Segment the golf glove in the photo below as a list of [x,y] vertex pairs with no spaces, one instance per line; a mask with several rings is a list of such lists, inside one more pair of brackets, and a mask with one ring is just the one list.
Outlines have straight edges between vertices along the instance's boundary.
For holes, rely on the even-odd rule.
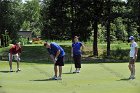
[[55,58],[55,61],[57,61],[57,58]]
[[73,54],[71,54],[71,57],[73,57]]

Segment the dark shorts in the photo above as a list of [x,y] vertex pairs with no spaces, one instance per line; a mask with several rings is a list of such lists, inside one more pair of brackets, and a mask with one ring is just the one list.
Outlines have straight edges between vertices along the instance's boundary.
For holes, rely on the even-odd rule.
[[74,55],[73,57],[75,65],[75,68],[81,68],[81,55]]
[[129,65],[130,64],[135,64],[135,59],[132,58],[134,57],[130,57]]
[[58,57],[58,59],[55,64],[55,66],[64,66],[64,56],[60,57]]

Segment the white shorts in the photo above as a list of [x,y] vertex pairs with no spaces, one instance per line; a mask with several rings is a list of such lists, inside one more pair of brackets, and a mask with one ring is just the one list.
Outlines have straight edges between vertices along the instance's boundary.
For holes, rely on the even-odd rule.
[[[20,57],[18,53],[16,54],[12,54],[12,61],[13,59],[19,61],[20,61]],[[9,62],[10,60],[10,52],[8,56],[9,56]]]

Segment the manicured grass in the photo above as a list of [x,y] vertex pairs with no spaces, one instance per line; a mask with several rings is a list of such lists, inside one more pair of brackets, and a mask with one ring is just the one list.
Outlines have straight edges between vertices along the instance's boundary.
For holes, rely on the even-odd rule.
[[[63,71],[63,79],[62,81],[52,80],[48,80],[52,75],[53,77],[53,65],[51,64],[45,63],[39,64],[41,63],[29,63],[31,62],[22,63],[21,66],[22,71],[17,73],[15,72],[10,73],[9,71],[9,67],[7,62],[0,62],[0,87],[0,93],[4,92],[5,93],[139,93],[140,89],[140,63],[136,63],[136,75],[137,75],[135,80],[127,80],[127,79],[129,75],[129,71],[127,67],[128,63],[110,63],[88,64],[84,64],[82,65],[82,69],[80,74],[71,74],[69,73],[71,65],[72,64],[65,64]],[[13,67],[15,71],[16,69],[16,63],[13,63]],[[74,66],[73,69],[74,71]]]
[[[64,49],[66,53],[66,57],[67,61],[64,67],[63,72],[63,80],[61,81],[49,80],[49,78],[53,76],[53,65],[50,60],[49,56],[46,50],[43,46],[43,44],[39,45],[40,44],[36,45],[37,44],[23,46],[23,51],[21,57],[22,61],[21,68],[22,71],[18,73],[14,72],[10,73],[9,71],[9,67],[8,62],[2,61],[0,61],[0,93],[53,93],[139,93],[140,89],[140,63],[136,63],[136,74],[137,76],[135,80],[128,80],[129,74],[130,74],[127,65],[129,64],[125,63],[99,63],[93,64],[94,60],[91,58],[82,65],[82,69],[80,74],[70,74],[69,71],[70,73],[71,64],[67,64],[70,63],[72,59],[70,56],[71,42],[58,42]],[[88,44],[85,44],[86,48],[84,49],[85,53],[82,55],[85,56],[92,55],[92,45]],[[99,44],[99,52],[106,50],[106,44]],[[121,48],[124,49],[129,49],[129,45],[125,44],[121,44]],[[111,44],[111,48],[115,50],[120,45],[116,44]],[[5,49],[0,48],[1,52],[6,51],[9,48]],[[15,71],[16,69],[16,63],[13,63],[13,67]],[[74,71],[74,66],[73,69]]]

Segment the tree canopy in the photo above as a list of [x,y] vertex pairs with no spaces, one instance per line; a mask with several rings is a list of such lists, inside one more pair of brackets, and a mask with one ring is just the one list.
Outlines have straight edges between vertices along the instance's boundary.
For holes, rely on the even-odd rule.
[[45,39],[64,40],[71,40],[74,35],[80,36],[81,41],[93,40],[93,47],[94,51],[93,53],[94,55],[98,55],[98,45],[97,47],[98,42],[107,42],[108,46],[108,51],[111,50],[109,46],[111,42],[117,41],[117,40],[125,42],[127,41],[129,36],[132,35],[136,37],[136,39],[139,39],[140,27],[140,1],[138,0],[127,0],[127,2],[123,2],[123,0],[33,0],[27,1],[24,3],[20,0],[1,0],[0,3],[0,35],[5,34],[3,33],[8,32],[9,35],[11,40],[18,39],[17,31],[22,30],[30,30],[34,32],[36,36],[41,35],[41,37]]

